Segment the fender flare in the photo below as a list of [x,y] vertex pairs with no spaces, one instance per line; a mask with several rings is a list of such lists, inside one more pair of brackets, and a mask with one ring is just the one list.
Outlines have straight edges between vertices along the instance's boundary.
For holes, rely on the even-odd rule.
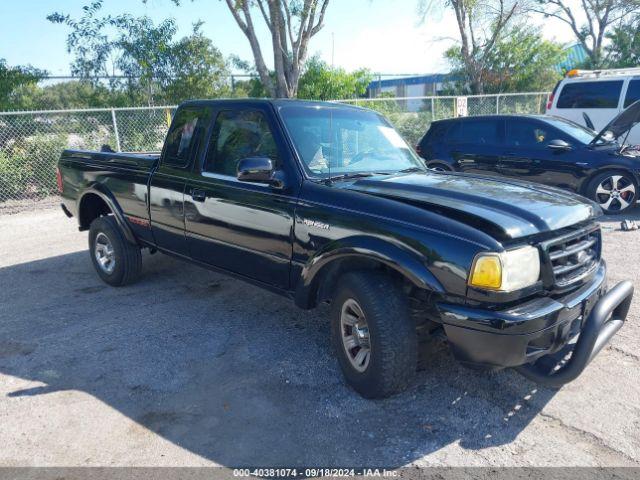
[[441,284],[429,270],[418,254],[400,245],[374,237],[359,236],[338,240],[330,243],[323,249],[317,252],[309,259],[302,269],[295,292],[294,298],[297,306],[306,309],[313,308],[316,299],[315,295],[320,287],[319,282],[327,268],[335,262],[347,259],[366,259],[373,260],[389,267],[402,275],[418,288],[444,293],[445,291]]
[[138,243],[134,234],[130,226],[126,220],[123,212],[115,198],[107,188],[99,184],[94,184],[84,190],[77,200],[77,209],[79,222],[81,217],[81,209],[82,203],[85,197],[90,194],[96,195],[104,201],[113,214],[117,224],[121,229],[127,241],[132,244],[137,246]]

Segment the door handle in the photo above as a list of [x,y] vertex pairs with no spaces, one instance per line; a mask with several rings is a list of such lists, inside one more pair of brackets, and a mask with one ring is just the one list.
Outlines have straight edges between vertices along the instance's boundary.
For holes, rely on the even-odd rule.
[[517,156],[516,155],[516,153],[512,152],[508,152],[504,153],[504,156],[513,157]]
[[204,202],[206,198],[206,194],[204,190],[196,189],[192,189],[190,193],[191,197],[192,197],[193,201],[202,202]]

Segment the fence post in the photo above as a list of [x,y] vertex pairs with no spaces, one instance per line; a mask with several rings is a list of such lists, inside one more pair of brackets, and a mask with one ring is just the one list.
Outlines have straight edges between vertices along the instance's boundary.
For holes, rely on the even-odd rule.
[[116,117],[115,109],[112,108],[111,111],[112,120],[114,131],[116,143],[116,149],[119,153],[121,151],[121,147],[118,128]]
[[500,95],[496,94],[496,114],[497,114],[501,113],[499,111],[499,96]]
[[435,120],[435,110],[434,99],[432,95],[431,100],[431,110],[432,118],[431,116],[432,121]]

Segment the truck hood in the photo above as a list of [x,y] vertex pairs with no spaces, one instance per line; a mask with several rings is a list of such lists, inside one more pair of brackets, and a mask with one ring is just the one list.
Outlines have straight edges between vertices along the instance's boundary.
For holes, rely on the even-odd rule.
[[434,211],[479,228],[501,239],[514,239],[556,230],[599,217],[602,212],[596,204],[580,196],[543,185],[466,174],[426,172],[400,175],[367,177],[352,183],[344,184],[344,188],[396,200]]

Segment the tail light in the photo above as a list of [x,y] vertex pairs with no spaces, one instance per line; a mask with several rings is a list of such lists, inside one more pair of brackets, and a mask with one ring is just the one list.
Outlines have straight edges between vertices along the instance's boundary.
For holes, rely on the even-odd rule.
[[547,111],[551,109],[552,108],[554,99],[559,86],[560,86],[561,82],[562,81],[558,81],[554,87],[550,95],[547,103],[546,108]]
[[59,167],[56,167],[56,180],[58,192],[61,194],[63,193],[63,185],[62,176]]
[[549,110],[553,107],[552,106],[554,99],[554,93],[551,93],[551,94],[549,97],[546,107],[547,110]]

